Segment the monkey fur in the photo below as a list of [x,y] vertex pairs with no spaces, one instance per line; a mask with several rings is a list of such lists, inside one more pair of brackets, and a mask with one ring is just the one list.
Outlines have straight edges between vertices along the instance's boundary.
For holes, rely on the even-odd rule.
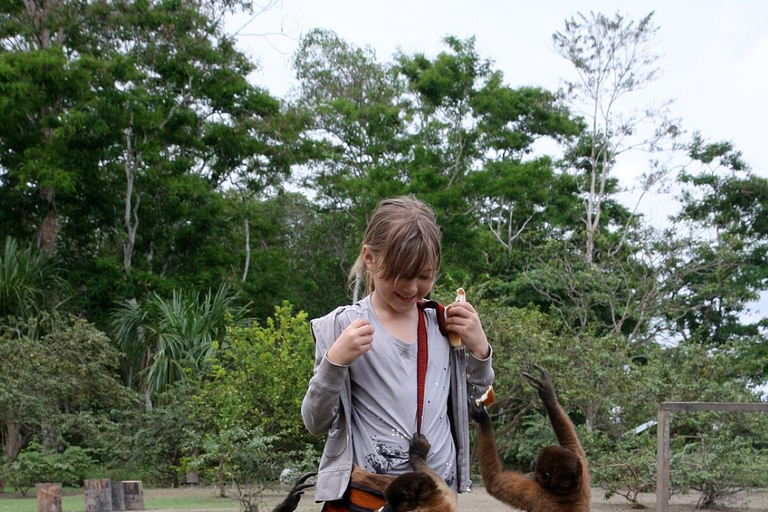
[[581,445],[572,422],[559,403],[549,373],[539,365],[534,365],[540,374],[538,378],[526,373],[522,374],[537,390],[548,415],[559,446],[547,446],[541,450],[534,461],[532,477],[515,471],[503,471],[499,457],[490,416],[483,405],[470,402],[470,414],[477,424],[477,440],[482,479],[489,494],[503,503],[528,512],[589,512],[591,497],[589,472],[584,450]]
[[386,503],[378,512],[458,512],[457,495],[448,486],[445,481],[432,470],[425,461],[431,446],[426,437],[420,434],[415,434],[411,442],[409,452],[410,462],[414,471],[398,476],[385,490]]

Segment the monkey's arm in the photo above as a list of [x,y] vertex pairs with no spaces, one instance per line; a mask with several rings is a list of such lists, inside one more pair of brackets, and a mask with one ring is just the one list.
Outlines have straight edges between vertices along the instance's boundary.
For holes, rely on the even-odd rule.
[[428,474],[437,482],[442,482],[442,477],[438,476],[426,462],[427,456],[431,446],[426,437],[421,434],[414,434],[409,447],[409,460],[414,470]]
[[[416,474],[425,475],[433,482],[434,488],[422,494],[425,499],[424,507],[423,511],[431,509],[436,512],[457,512],[458,506],[456,496],[452,489],[448,486],[444,479],[440,476],[428,465],[426,461],[428,453],[431,447],[426,437],[418,433],[413,436],[410,444],[409,453],[409,460],[414,469]],[[423,490],[427,491],[426,485]]]
[[529,511],[548,510],[550,499],[537,483],[532,479],[521,473],[513,471],[504,471],[498,454],[491,418],[484,407],[471,403],[470,408],[470,414],[478,425],[477,448],[480,462],[481,476],[486,489],[491,496],[513,507]]
[[527,373],[523,374],[537,390],[540,398],[543,402],[558,442],[561,446],[574,452],[583,460],[585,460],[585,453],[581,445],[572,422],[558,401],[554,387],[549,373],[539,365],[534,365],[541,375],[539,379]]

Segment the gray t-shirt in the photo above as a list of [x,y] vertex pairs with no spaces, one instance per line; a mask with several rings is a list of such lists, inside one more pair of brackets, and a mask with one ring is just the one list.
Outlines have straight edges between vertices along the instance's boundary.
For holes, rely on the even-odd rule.
[[[410,441],[417,428],[417,343],[406,343],[391,335],[378,320],[371,304],[370,295],[361,301],[363,315],[374,327],[373,349],[350,365],[352,400],[352,434],[355,462],[368,471],[376,473],[400,474],[412,471],[408,455]],[[422,421],[422,432],[432,445],[426,462],[455,490],[456,486],[455,450],[448,414],[448,403],[450,372],[450,345],[438,329],[434,310],[427,310],[428,358]]]

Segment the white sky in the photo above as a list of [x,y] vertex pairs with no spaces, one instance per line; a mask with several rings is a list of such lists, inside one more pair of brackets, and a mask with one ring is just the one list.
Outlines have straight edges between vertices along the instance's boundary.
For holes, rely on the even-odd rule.
[[756,173],[768,177],[768,57],[768,0],[655,0],[643,2],[622,0],[541,0],[536,2],[513,0],[378,0],[282,0],[278,5],[257,16],[249,23],[249,17],[239,17],[227,24],[231,31],[240,29],[241,48],[263,67],[252,79],[281,98],[295,82],[288,62],[301,34],[318,27],[334,30],[342,39],[358,46],[371,46],[381,61],[389,60],[398,48],[408,53],[421,51],[431,57],[446,49],[441,42],[444,36],[475,37],[479,54],[494,61],[496,68],[503,71],[509,85],[534,85],[556,90],[562,77],[572,77],[570,65],[552,50],[551,34],[563,28],[564,20],[579,12],[587,13],[591,10],[609,15],[619,12],[632,19],[639,19],[653,10],[656,25],[660,28],[656,39],[663,77],[643,93],[649,102],[674,99],[673,113],[681,118],[686,131],[700,131],[708,141],[729,140],[735,143]]
[[[635,21],[655,10],[654,20],[659,29],[655,41],[663,76],[650,87],[634,96],[641,105],[673,100],[672,115],[681,118],[686,132],[700,131],[706,140],[712,142],[727,140],[732,141],[756,174],[768,177],[768,9],[768,0],[652,0],[643,2],[623,0],[541,0],[537,2],[512,0],[282,0],[275,6],[253,17],[239,16],[228,21],[228,32],[238,31],[241,49],[262,67],[252,78],[255,84],[265,87],[275,96],[284,97],[296,81],[290,67],[291,55],[297,47],[300,36],[313,28],[327,28],[352,45],[373,47],[380,61],[388,61],[399,48],[406,53],[422,52],[431,58],[447,48],[440,42],[448,34],[464,39],[474,35],[479,56],[492,60],[511,86],[534,85],[556,91],[562,78],[573,78],[571,65],[552,50],[551,33],[564,29],[564,21],[578,13],[600,12],[610,16],[618,12]],[[675,199],[658,195],[643,198],[642,210],[649,219],[663,222]],[[627,160],[624,169],[617,168],[618,174],[631,175],[637,163]],[[768,313],[767,297],[761,302],[760,313]],[[263,4],[269,0],[255,0]]]

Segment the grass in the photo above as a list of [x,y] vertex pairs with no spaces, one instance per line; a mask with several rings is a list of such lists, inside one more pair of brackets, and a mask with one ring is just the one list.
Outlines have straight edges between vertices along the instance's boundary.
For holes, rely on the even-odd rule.
[[[205,510],[240,511],[239,503],[233,499],[218,497],[211,488],[184,488],[171,491],[167,489],[144,489],[144,501],[145,509],[158,511],[163,510]],[[26,497],[22,497],[17,493],[11,493],[11,489],[6,489],[6,494],[0,494],[0,512],[38,512],[34,489],[31,489]],[[62,511],[67,512],[85,512],[85,504],[84,491],[80,489],[64,489],[62,500]]]

